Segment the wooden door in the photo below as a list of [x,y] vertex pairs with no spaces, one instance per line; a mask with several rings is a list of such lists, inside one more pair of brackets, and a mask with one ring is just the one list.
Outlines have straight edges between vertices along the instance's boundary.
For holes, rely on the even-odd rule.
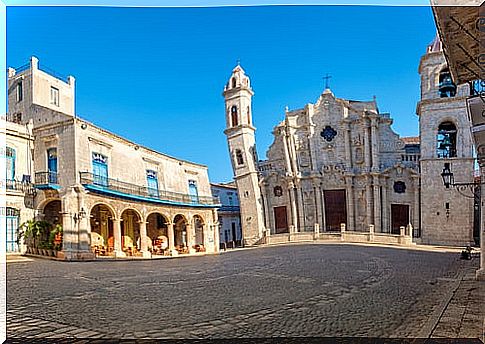
[[274,207],[275,228],[275,234],[284,233],[288,233],[288,229],[287,212],[286,206],[281,206],[279,207]]
[[340,225],[343,223],[347,224],[346,203],[346,190],[324,190],[325,216],[325,231],[340,231]]
[[395,204],[391,204],[391,233],[394,234],[400,234],[400,227],[402,226],[406,227],[409,223],[409,205]]

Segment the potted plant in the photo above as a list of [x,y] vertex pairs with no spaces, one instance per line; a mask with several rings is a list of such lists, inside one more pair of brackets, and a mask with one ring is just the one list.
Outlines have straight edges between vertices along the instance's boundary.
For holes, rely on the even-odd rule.
[[63,230],[63,229],[62,225],[58,224],[50,231],[49,236],[49,243],[51,244],[51,248],[52,250],[51,255],[55,257],[58,256],[57,252],[62,251]]

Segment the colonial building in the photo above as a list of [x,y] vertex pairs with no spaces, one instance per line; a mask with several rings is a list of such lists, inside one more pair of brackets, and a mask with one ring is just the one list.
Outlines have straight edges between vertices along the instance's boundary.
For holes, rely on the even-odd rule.
[[36,193],[33,203],[38,218],[63,227],[63,255],[67,260],[92,258],[93,254],[117,256],[138,255],[142,256],[188,254],[198,251],[207,252],[218,252],[219,242],[217,211],[218,201],[212,197],[206,166],[174,158],[139,145],[75,116],[74,99],[75,82],[73,77],[63,78],[54,76],[40,67],[37,58],[32,58],[30,64],[16,70],[9,67],[8,84],[8,118],[22,125],[30,122],[32,126],[33,167],[32,172]]
[[235,183],[231,182],[232,183],[211,183],[212,196],[219,199],[221,206],[218,210],[218,216],[220,227],[220,248],[232,248],[242,246],[242,233],[240,219],[240,210],[238,193]]
[[[442,54],[434,41],[422,59],[419,71],[422,78],[422,99],[418,105],[420,120],[420,138],[401,138],[391,127],[393,121],[389,113],[380,112],[376,100],[360,101],[339,98],[327,87],[314,104],[310,103],[299,109],[285,111],[285,119],[273,129],[274,140],[267,152],[267,160],[258,160],[255,147],[255,129],[252,123],[251,101],[253,93],[248,76],[239,64],[232,72],[223,92],[226,104],[226,133],[236,182],[241,200],[241,218],[245,244],[268,242],[269,236],[285,236],[290,242],[297,233],[315,233],[313,239],[320,238],[319,234],[328,232],[369,233],[368,240],[376,235],[392,242],[393,236],[412,235],[419,237],[422,230],[422,241],[431,244],[470,244],[473,240],[473,202],[452,199],[451,193],[444,188],[440,175],[445,161],[453,163],[463,179],[471,179],[473,175],[472,146],[464,101],[461,96],[467,86],[459,86],[453,93],[442,88],[446,80],[446,65]],[[436,116],[445,112],[447,118]]]
[[[1,187],[2,191],[5,190],[5,198],[6,206],[1,208],[0,218],[6,222],[6,248],[7,252],[19,252],[20,248],[17,242],[19,226],[26,221],[34,217],[34,198],[35,192],[32,183],[33,159],[32,161],[33,144],[32,125],[31,123],[24,125],[10,121],[6,121],[5,126],[1,128],[0,135],[4,135],[6,142],[6,146],[1,148],[2,152],[1,154],[6,163],[6,175]],[[21,98],[21,92],[16,96]]]

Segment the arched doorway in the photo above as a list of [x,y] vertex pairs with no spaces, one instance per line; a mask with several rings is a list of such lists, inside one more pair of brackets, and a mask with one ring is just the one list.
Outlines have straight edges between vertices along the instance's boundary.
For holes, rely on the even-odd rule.
[[58,224],[62,224],[61,209],[61,201],[59,200],[52,200],[45,205],[43,209],[43,220],[49,223],[54,226]]
[[123,251],[129,255],[133,255],[141,250],[140,224],[141,218],[137,211],[131,209],[127,209],[122,212],[121,217],[121,246]]
[[187,243],[187,227],[186,229],[187,220],[184,216],[179,214],[174,217],[174,241],[176,249],[181,253],[186,253],[188,252]]
[[98,255],[109,255],[114,253],[114,242],[113,223],[114,213],[109,207],[103,204],[97,204],[91,209],[90,214],[91,243],[92,248]]
[[194,243],[194,247],[197,252],[205,252],[204,231],[205,223],[203,219],[200,215],[195,215],[193,218],[194,234],[195,232]]
[[151,213],[147,218],[147,233],[148,249],[152,251],[153,254],[163,255],[168,254],[167,250],[169,246],[168,225],[169,221],[167,217],[159,213]]

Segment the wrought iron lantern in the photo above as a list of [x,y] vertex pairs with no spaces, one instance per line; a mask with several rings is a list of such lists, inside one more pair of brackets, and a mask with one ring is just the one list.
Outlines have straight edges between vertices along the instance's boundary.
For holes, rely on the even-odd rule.
[[450,169],[450,163],[445,163],[444,166],[443,170],[441,174],[445,188],[450,188],[450,186],[454,185],[454,176]]

